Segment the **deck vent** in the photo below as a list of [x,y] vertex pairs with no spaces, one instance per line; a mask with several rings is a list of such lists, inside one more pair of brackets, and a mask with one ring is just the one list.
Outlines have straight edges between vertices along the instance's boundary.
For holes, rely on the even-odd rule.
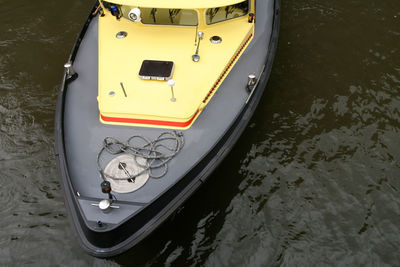
[[210,42],[214,44],[218,44],[222,42],[222,38],[219,36],[213,36],[210,38]]
[[116,36],[117,39],[122,39],[126,37],[128,35],[127,32],[123,31],[121,31],[117,33]]

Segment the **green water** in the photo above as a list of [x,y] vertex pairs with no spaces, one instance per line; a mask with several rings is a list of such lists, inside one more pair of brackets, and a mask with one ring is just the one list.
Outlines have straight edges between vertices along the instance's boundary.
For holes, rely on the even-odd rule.
[[61,0],[10,1],[0,0],[0,204],[0,265],[53,266],[57,265],[86,266],[150,265],[185,266],[399,266],[400,260],[400,0],[335,1],[331,0],[283,0],[279,45],[271,77],[260,104],[250,124],[234,149],[209,180],[180,210],[175,216],[137,247],[118,257],[107,260],[96,259],[84,253],[73,234],[65,209],[53,151],[53,131],[55,104],[64,64],[93,1]]

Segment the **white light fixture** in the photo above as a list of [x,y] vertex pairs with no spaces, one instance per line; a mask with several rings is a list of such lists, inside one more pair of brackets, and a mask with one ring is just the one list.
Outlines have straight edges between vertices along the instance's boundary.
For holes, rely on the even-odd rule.
[[129,12],[128,17],[129,19],[134,22],[140,22],[141,20],[141,12],[139,8],[134,8]]

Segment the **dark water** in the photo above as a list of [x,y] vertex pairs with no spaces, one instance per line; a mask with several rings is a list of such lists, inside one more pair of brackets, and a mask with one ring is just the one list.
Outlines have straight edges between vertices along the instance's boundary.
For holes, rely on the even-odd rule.
[[322,266],[326,265],[353,266],[400,266],[400,0],[283,0],[279,47],[268,88],[252,121],[235,148],[210,179],[182,208],[179,213],[136,248],[118,257],[108,260],[94,259],[80,249],[71,229],[65,210],[53,152],[53,130],[55,103],[63,65],[93,1],[67,0],[0,1],[0,205],[0,265],[21,265],[46,266],[63,265],[84,266],[153,265],[180,266],[195,265],[218,266]]

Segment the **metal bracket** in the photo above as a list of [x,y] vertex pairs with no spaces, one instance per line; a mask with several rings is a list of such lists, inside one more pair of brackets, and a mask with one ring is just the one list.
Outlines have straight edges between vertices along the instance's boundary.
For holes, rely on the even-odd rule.
[[109,199],[105,199],[103,200],[102,200],[98,203],[93,203],[90,205],[94,206],[98,206],[102,212],[106,213],[110,211],[112,208],[117,209],[121,208],[118,206],[112,205],[112,201]]
[[255,84],[254,84],[252,89],[248,97],[245,102],[245,104],[247,104],[252,96],[254,92],[258,85],[260,79],[265,69],[265,65],[263,65],[263,67]]
[[74,70],[72,66],[72,63],[70,62],[68,62],[64,64],[64,66],[66,74],[66,78],[68,81],[72,81],[76,79],[78,76],[78,75]]

